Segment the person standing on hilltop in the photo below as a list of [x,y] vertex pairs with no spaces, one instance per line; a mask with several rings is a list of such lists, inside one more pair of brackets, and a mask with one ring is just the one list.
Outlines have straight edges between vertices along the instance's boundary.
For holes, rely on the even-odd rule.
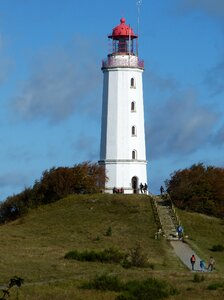
[[140,189],[141,193],[143,193],[143,189],[144,187],[142,183],[140,183]]

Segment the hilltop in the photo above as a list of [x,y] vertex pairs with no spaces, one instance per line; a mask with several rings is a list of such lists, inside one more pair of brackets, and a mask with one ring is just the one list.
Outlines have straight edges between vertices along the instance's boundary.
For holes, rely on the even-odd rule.
[[[165,239],[155,240],[156,227],[151,206],[150,197],[143,195],[114,195],[94,194],[92,195],[73,195],[50,204],[40,206],[35,209],[30,209],[26,215],[10,223],[0,226],[1,244],[0,264],[1,274],[0,285],[4,285],[14,275],[24,278],[25,282],[20,291],[20,299],[86,299],[111,299],[115,299],[117,292],[99,291],[80,289],[80,285],[87,280],[93,279],[96,275],[108,273],[117,276],[124,281],[136,279],[141,280],[153,277],[166,280],[180,290],[180,294],[172,297],[172,299],[201,299],[206,295],[210,296],[215,293],[217,299],[221,299],[220,290],[214,291],[208,291],[205,287],[215,280],[223,281],[224,264],[221,258],[217,258],[219,272],[212,274],[207,274],[204,282],[196,285],[192,282],[193,276],[179,261],[169,243]],[[114,264],[95,262],[82,262],[74,260],[66,260],[64,257],[67,252],[74,250],[82,251],[89,250],[100,251],[111,247],[122,252],[128,252],[139,244],[143,253],[147,256],[149,267],[138,268],[134,267],[126,269],[119,264]],[[198,243],[192,232],[192,239],[193,247],[197,247],[204,255],[208,255],[209,249],[203,250],[202,244]],[[192,217],[184,212],[179,212],[185,223],[188,230],[187,220]],[[211,228],[213,223],[216,229],[220,231],[223,225],[217,222],[209,222]],[[197,229],[197,218],[192,218],[194,226]],[[201,217],[199,227],[201,229],[203,217]],[[110,227],[110,234],[106,233]],[[215,243],[214,239],[211,244]]]

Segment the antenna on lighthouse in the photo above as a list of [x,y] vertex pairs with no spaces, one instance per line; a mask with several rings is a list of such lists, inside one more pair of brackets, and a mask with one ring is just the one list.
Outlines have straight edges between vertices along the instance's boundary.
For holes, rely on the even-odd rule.
[[136,3],[138,11],[137,26],[137,34],[139,34],[139,30],[140,16],[140,7],[142,4],[142,0],[137,0]]
[[[142,4],[142,0],[137,0],[136,3],[138,12],[137,21],[137,34],[139,37],[139,30],[140,16],[140,7]],[[137,50],[136,48],[137,52],[137,57],[138,55],[138,38],[137,41]]]

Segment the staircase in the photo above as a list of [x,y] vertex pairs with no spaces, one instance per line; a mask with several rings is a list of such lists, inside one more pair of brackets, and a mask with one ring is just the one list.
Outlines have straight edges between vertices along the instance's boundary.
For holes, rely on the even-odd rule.
[[178,240],[178,238],[176,234],[176,229],[179,224],[179,221],[174,208],[172,202],[168,197],[162,196],[153,196],[152,199],[153,205],[153,209],[158,229],[159,229],[157,235],[158,235],[160,230],[160,232],[165,238],[169,240]]

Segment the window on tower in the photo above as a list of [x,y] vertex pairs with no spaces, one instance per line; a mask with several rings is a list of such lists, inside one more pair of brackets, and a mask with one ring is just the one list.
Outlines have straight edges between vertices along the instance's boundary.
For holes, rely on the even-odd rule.
[[133,100],[131,103],[131,112],[135,112],[136,110],[136,104]]
[[132,152],[132,159],[137,159],[137,152],[138,151],[134,150]]
[[132,126],[132,131],[131,129],[132,135],[132,136],[136,136],[137,135],[136,130],[136,126]]
[[135,79],[133,78],[131,78],[131,88],[135,88]]

